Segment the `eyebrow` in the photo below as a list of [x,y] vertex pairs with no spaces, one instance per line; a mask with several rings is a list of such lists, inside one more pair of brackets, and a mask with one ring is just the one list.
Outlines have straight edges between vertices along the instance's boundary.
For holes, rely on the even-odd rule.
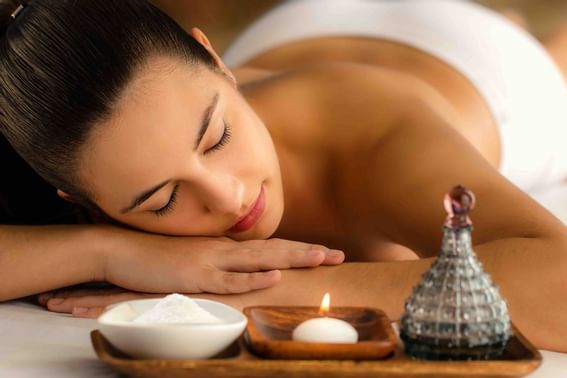
[[[220,94],[216,93],[213,98],[211,102],[203,114],[200,128],[196,138],[193,150],[196,150],[200,144],[206,132],[209,127],[212,116],[217,106]],[[153,187],[144,191],[135,197],[130,203],[130,204],[121,210],[121,214],[125,214],[129,212],[138,207],[151,197],[162,188],[172,181],[169,179]]]

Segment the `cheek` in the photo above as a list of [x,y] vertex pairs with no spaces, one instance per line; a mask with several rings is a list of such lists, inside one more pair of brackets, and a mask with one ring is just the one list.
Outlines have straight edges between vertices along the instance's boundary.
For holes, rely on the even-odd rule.
[[256,173],[265,176],[272,176],[275,172],[278,166],[278,161],[272,141],[268,133],[263,129],[260,130],[256,129],[253,136],[249,138],[246,148],[243,152],[242,158],[246,160],[248,166],[252,169],[256,171]]
[[250,108],[250,111],[233,118],[234,127],[232,137],[234,156],[230,156],[236,160],[236,161],[257,167],[272,166],[277,158],[271,137],[267,129],[257,117]]
[[279,170],[279,161],[273,141],[270,134],[264,125],[259,125],[260,130],[258,130],[259,137],[260,141],[258,149],[258,154],[262,156],[264,164],[270,167],[270,170]]

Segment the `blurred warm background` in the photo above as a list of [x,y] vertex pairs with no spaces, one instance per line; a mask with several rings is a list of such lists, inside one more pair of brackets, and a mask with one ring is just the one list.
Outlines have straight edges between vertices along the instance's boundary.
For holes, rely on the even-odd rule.
[[[258,16],[282,0],[153,0],[153,2],[167,12],[188,30],[192,26],[199,26],[208,36],[218,52],[222,52],[239,31]],[[525,18],[528,27],[538,38],[543,38],[561,23],[567,23],[567,0],[475,0],[479,3],[511,15]]]

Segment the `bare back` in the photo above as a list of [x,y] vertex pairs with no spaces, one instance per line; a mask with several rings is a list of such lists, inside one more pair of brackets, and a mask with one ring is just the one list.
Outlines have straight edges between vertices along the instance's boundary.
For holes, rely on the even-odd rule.
[[238,69],[242,72],[258,70],[276,71],[297,69],[302,67],[329,62],[342,63],[354,63],[392,70],[419,80],[429,88],[429,95],[438,102],[438,110],[450,119],[450,123],[478,149],[481,153],[493,166],[498,167],[500,155],[499,133],[486,102],[468,79],[444,62],[428,54],[414,48],[394,42],[375,38],[338,37],[306,39],[275,48],[251,60]]

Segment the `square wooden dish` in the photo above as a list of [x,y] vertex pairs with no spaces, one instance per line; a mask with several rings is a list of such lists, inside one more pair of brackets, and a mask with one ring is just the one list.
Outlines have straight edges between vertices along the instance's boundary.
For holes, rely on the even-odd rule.
[[364,307],[333,307],[325,316],[344,320],[353,326],[359,334],[359,342],[351,344],[292,341],[292,332],[301,323],[307,320],[319,317],[319,307],[256,306],[244,308],[243,312],[248,319],[245,337],[246,346],[255,354],[264,358],[274,359],[341,360],[370,360],[384,358],[392,355],[396,346],[397,338],[389,320],[382,310]]

